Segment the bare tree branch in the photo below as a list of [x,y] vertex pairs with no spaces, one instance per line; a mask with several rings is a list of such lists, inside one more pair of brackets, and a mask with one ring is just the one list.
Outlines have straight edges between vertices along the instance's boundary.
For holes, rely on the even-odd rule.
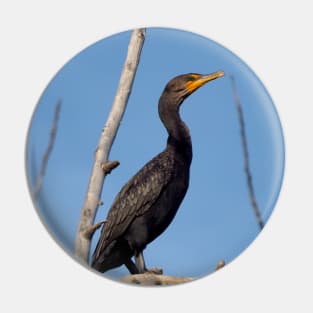
[[34,199],[38,199],[37,198],[41,189],[47,166],[51,153],[53,149],[57,131],[58,127],[58,123],[61,105],[61,101],[59,100],[56,105],[55,108],[54,112],[54,116],[51,129],[50,132],[50,136],[48,145],[46,150],[43,156],[39,174],[37,176],[34,190],[33,195]]
[[[171,276],[160,274],[149,272],[141,274],[134,274],[125,276],[120,279],[120,281],[131,284],[134,284],[146,286],[154,286],[161,285],[159,286],[172,285],[179,284],[188,282],[198,279],[195,277],[181,277]],[[225,266],[226,264],[224,260],[220,260],[216,266],[214,270],[214,272],[218,271],[219,270]]]
[[173,285],[188,282],[195,280],[195,278],[189,277],[179,277],[173,276],[161,275],[150,273],[143,273],[145,274],[140,274],[128,275],[122,278],[121,277],[121,281],[126,283],[135,284],[146,286],[156,286]]
[[99,203],[104,181],[106,174],[102,167],[107,163],[111,147],[113,143],[121,120],[123,116],[130,93],[137,68],[141,52],[145,37],[145,29],[137,29],[132,32],[126,59],[121,75],[116,95],[108,118],[105,126],[102,131],[96,151],[94,159],[94,162],[84,203],[78,228],[75,245],[75,255],[82,261],[88,263],[88,259],[90,250],[90,243],[91,239],[85,237],[86,229],[90,228],[93,224]]
[[240,130],[244,160],[244,167],[246,175],[247,182],[249,193],[250,201],[254,211],[260,230],[262,230],[264,226],[264,223],[262,219],[260,211],[258,207],[255,195],[252,178],[249,159],[248,146],[246,136],[245,125],[243,113],[241,106],[241,102],[237,92],[236,84],[233,75],[230,76],[232,85],[233,95],[235,102],[240,126]]

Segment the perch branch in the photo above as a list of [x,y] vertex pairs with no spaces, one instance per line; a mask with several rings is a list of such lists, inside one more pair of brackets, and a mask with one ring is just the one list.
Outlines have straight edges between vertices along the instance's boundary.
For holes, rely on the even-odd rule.
[[61,105],[61,101],[59,100],[56,105],[55,108],[54,112],[54,116],[51,129],[50,132],[50,136],[48,145],[43,157],[41,165],[39,174],[36,180],[35,186],[33,194],[34,199],[38,199],[37,198],[41,189],[47,166],[51,153],[53,149],[57,131],[58,127],[59,116]]
[[254,211],[260,230],[262,230],[264,226],[264,223],[262,219],[260,211],[258,207],[255,195],[252,179],[252,174],[251,174],[249,158],[248,147],[246,136],[245,125],[243,113],[241,106],[241,102],[238,94],[234,77],[231,74],[231,79],[233,94],[238,115],[242,145],[244,160],[244,165],[246,176],[249,193],[250,201]]
[[187,277],[181,277],[171,276],[161,275],[149,273],[143,273],[145,274],[140,274],[128,275],[122,278],[121,279],[122,282],[147,286],[154,286],[158,285],[162,286],[167,285],[172,285],[193,281],[194,279],[195,278]]
[[145,29],[135,29],[132,33],[128,48],[126,59],[121,75],[116,95],[109,115],[105,126],[102,131],[94,158],[94,161],[86,194],[84,203],[81,212],[81,216],[78,227],[75,244],[75,255],[82,261],[88,263],[88,259],[90,250],[90,239],[85,236],[86,229],[88,229],[93,225],[98,206],[100,202],[100,198],[105,177],[107,173],[104,172],[102,168],[102,164],[106,164],[108,160],[110,150],[113,143],[121,120],[123,116],[130,93],[137,68],[145,36]]
[[[190,277],[181,277],[162,275],[149,272],[142,274],[136,274],[124,276],[124,277],[119,280],[122,282],[146,286],[154,286],[158,285],[162,286],[167,285],[173,285],[193,281],[198,278]],[[223,260],[219,261],[214,271],[214,272],[217,271],[225,266],[225,262],[226,261]]]

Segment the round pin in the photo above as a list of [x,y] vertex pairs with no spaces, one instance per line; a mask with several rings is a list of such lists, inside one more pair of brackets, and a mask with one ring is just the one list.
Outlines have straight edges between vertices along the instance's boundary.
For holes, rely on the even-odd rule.
[[260,233],[271,215],[280,191],[284,169],[284,145],[282,129],[274,104],[259,78],[240,58],[221,45],[207,38],[185,31],[163,28],[148,28],[128,31],[103,39],[83,50],[61,68],[45,89],[35,109],[29,129],[26,150],[26,169],[30,193],[41,220],[55,240],[74,258],[100,275],[126,283],[146,285],[171,285],[194,280],[213,273],[228,264],[245,250]]

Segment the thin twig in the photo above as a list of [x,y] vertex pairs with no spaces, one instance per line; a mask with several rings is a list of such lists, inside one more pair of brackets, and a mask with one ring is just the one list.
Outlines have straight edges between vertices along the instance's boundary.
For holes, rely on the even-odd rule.
[[262,219],[260,211],[258,207],[255,195],[250,166],[248,150],[248,146],[246,136],[245,125],[243,113],[239,96],[237,92],[236,84],[233,75],[230,76],[232,85],[233,95],[235,101],[240,127],[240,131],[244,160],[244,165],[249,193],[250,201],[254,211],[260,230],[262,230],[264,226],[264,223]]
[[106,221],[101,221],[93,225],[89,228],[85,230],[85,234],[84,234],[86,238],[90,240],[97,229],[99,229],[102,225],[106,223]]
[[54,116],[51,129],[50,132],[50,136],[48,145],[46,150],[43,156],[42,160],[39,174],[37,177],[33,194],[34,199],[37,199],[38,196],[42,186],[43,180],[45,175],[48,162],[49,159],[54,146],[57,131],[58,127],[59,116],[61,107],[61,101],[59,100],[56,105],[55,108],[54,112]]
[[224,260],[220,260],[216,266],[215,271],[217,271],[225,266],[226,264]]

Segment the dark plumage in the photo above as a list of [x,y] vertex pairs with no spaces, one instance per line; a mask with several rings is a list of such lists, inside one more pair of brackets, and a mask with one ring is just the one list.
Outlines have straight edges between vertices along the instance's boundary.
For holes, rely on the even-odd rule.
[[[100,238],[92,258],[92,267],[101,273],[124,264],[132,274],[147,272],[142,253],[146,246],[163,232],[169,225],[173,219],[187,191],[189,183],[189,171],[192,158],[192,149],[191,140],[188,128],[181,119],[179,113],[179,108],[183,101],[192,93],[207,82],[223,76],[224,72],[220,71],[209,75],[191,74],[180,75],[171,80],[166,86],[159,100],[159,116],[168,132],[168,138],[165,150],[150,161],[123,187],[114,200],[102,230]],[[130,259],[135,255],[135,263]]]

